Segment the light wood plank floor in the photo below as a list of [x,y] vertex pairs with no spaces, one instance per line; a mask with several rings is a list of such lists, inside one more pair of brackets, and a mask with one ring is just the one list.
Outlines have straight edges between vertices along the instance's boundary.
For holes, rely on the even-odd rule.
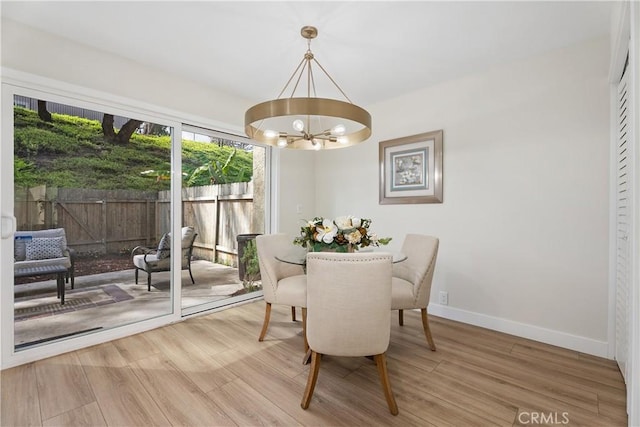
[[53,426],[58,425],[121,426],[190,425],[194,426],[255,425],[365,426],[382,425],[415,426],[555,425],[627,426],[624,383],[615,362],[431,316],[431,327],[438,351],[431,352],[426,345],[418,312],[405,312],[405,326],[397,325],[397,312],[393,312],[391,342],[387,355],[390,380],[401,413],[395,418],[388,411],[374,362],[365,358],[324,357],[316,389],[308,411],[299,408],[310,367],[301,364],[303,343],[300,322],[292,322],[288,307],[274,306],[266,341],[258,342],[265,302],[258,301],[213,314],[192,318],[181,323],[2,371],[1,426]]

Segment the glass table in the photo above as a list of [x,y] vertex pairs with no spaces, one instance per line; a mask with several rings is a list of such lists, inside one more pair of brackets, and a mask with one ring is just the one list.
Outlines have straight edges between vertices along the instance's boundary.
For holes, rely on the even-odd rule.
[[[297,246],[291,246],[288,251],[281,254],[276,255],[275,258],[280,261],[291,264],[306,266],[306,256],[308,252],[305,248]],[[379,247],[373,248],[364,248],[357,251],[356,253],[369,253],[374,252],[389,253],[393,256],[392,262],[395,263],[401,262],[407,259],[407,257],[404,253],[396,251],[389,251]]]

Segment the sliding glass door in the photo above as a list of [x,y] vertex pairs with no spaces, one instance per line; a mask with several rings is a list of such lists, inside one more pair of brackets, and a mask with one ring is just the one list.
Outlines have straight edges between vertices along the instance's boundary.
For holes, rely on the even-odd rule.
[[182,140],[182,227],[192,227],[197,234],[193,247],[192,259],[190,263],[192,276],[183,270],[182,279],[181,305],[183,315],[190,314],[261,296],[261,285],[253,239],[265,230],[266,149],[252,144],[248,139],[194,126],[183,125]]
[[164,236],[172,231],[171,179],[174,127],[133,114],[120,115],[67,102],[54,101],[45,95],[38,97],[16,94],[13,98],[13,148],[14,214],[17,231],[14,238],[13,324],[14,350],[18,351],[122,326],[170,314],[174,311],[171,275],[173,247]]
[[254,243],[255,236],[268,230],[270,150],[239,136],[187,125],[142,111],[111,107],[58,93],[49,93],[3,82],[2,103],[2,221],[1,259],[2,271],[14,273],[0,276],[0,308],[3,367],[19,364],[164,325],[185,316],[263,296]]

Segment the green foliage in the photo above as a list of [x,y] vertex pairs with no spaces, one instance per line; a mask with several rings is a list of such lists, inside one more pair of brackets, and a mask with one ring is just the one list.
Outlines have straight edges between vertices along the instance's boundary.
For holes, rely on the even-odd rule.
[[251,180],[253,171],[253,161],[252,154],[229,146],[220,146],[213,144],[205,144],[192,141],[183,141],[183,170],[188,177],[186,186],[195,186],[236,182],[247,182]]
[[[170,181],[165,178],[170,176],[171,164],[171,137],[167,135],[145,135],[134,133],[127,145],[112,144],[104,140],[100,121],[53,113],[53,123],[41,121],[36,112],[19,107],[14,107],[15,163],[14,181],[17,185],[32,186],[45,184],[58,187],[107,189],[166,190],[170,189]],[[185,186],[207,185],[214,183],[249,181],[252,177],[253,153],[214,144],[183,140],[183,176],[191,178],[196,170],[206,165],[206,170],[201,170],[196,178],[185,180]]]
[[91,141],[96,139],[96,136],[102,135],[102,130],[101,123],[95,120],[89,120],[75,116],[63,115],[54,113],[52,116],[55,129],[61,134],[63,134],[78,140],[84,140]]
[[186,186],[192,186],[214,184],[224,184],[232,182],[244,182],[245,169],[239,168],[232,171],[231,166],[238,153],[237,149],[233,148],[223,165],[219,160],[212,160],[207,163],[196,168],[189,174],[187,174]]
[[255,284],[256,281],[260,272],[259,264],[255,239],[247,240],[243,255],[239,261],[245,265],[245,275],[243,279],[243,285],[248,292],[256,291],[258,288]]
[[68,170],[55,170],[47,174],[46,180],[40,180],[40,184],[46,184],[51,187],[70,188],[80,188],[84,182],[81,183],[77,175],[72,172]]
[[35,166],[32,162],[24,160],[14,156],[14,179],[15,185],[23,187],[30,187],[35,185],[38,181],[38,175]]
[[19,156],[32,157],[42,154],[65,154],[72,153],[77,150],[78,145],[78,141],[71,137],[60,135],[53,138],[50,130],[35,128],[25,128],[23,129],[16,129],[15,134],[15,151]]

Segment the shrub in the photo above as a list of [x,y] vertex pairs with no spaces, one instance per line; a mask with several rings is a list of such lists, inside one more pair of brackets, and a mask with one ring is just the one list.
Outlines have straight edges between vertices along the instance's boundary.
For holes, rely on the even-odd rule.
[[37,172],[35,166],[32,162],[21,159],[17,157],[14,157],[14,181],[15,185],[23,187],[28,187],[35,186],[39,184]]

